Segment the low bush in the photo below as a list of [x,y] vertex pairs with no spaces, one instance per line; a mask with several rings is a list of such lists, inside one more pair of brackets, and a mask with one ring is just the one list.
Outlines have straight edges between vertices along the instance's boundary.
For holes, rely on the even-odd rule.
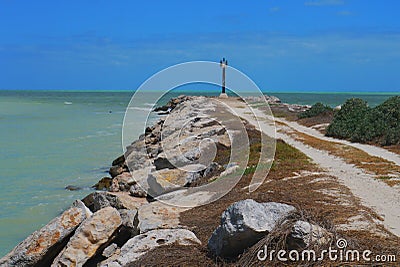
[[381,145],[393,145],[400,144],[400,96],[395,96],[390,98],[383,103],[373,108],[368,107],[367,102],[361,99],[355,98],[350,99],[345,102],[340,111],[336,113],[332,122],[328,127],[326,135],[338,138],[347,139],[356,142],[370,142],[377,143]]
[[333,109],[331,107],[321,104],[323,103],[317,102],[319,103],[314,104],[311,108],[299,114],[298,116],[300,119],[304,118],[308,118],[317,116],[324,113],[331,112]]

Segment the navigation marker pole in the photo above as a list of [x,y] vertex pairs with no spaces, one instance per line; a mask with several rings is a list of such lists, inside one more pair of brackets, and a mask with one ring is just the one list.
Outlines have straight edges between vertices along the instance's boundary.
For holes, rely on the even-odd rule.
[[228,95],[226,93],[225,83],[225,79],[226,75],[225,74],[225,70],[228,64],[228,62],[224,57],[221,61],[220,59],[220,65],[222,69],[222,91],[219,97],[222,98],[228,98]]

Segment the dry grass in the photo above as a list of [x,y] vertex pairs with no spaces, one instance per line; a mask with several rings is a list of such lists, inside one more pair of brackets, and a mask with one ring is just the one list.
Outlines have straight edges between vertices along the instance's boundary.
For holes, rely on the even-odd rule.
[[[279,105],[270,105],[270,108],[273,114],[273,116],[277,117],[281,117],[286,119],[290,121],[296,121],[298,118],[298,112],[295,112],[289,111],[287,107]],[[262,109],[262,107],[259,108]]]
[[400,144],[397,145],[387,146],[384,147],[384,148],[390,151],[399,155],[400,155]]
[[331,123],[333,119],[334,115],[333,111],[328,111],[330,112],[325,112],[316,116],[308,118],[297,119],[297,123],[309,127],[321,124]]

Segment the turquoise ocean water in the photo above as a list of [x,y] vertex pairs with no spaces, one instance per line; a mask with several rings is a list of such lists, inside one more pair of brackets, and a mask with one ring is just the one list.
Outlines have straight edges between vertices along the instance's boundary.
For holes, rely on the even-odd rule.
[[[74,199],[82,198],[90,192],[90,186],[96,183],[101,177],[106,176],[112,160],[122,153],[121,140],[121,130],[124,113],[133,92],[68,92],[46,91],[0,91],[0,146],[1,150],[0,161],[0,257],[4,255],[29,234],[41,227],[71,204]],[[271,93],[289,103],[311,104],[321,101],[332,106],[342,104],[345,99],[355,96],[366,100],[373,106],[382,102],[393,94],[339,94],[317,93],[308,94],[300,93]],[[148,110],[153,103],[148,103],[143,96],[142,105],[138,107],[138,123],[144,121]],[[68,191],[64,189],[68,184],[84,187],[82,191]],[[144,131],[139,126],[136,133],[137,136]],[[209,91],[207,95],[216,95],[219,93]],[[201,94],[192,90],[189,94]],[[182,93],[176,92],[166,98]]]

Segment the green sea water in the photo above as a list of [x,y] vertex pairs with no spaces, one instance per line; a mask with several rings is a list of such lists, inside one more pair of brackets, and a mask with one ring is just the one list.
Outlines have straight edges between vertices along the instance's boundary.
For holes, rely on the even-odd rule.
[[[112,160],[122,153],[121,140],[121,131],[124,114],[133,92],[69,92],[47,91],[0,91],[0,146],[1,150],[0,159],[0,258],[28,235],[42,226],[65,209],[76,199],[80,199],[91,192],[90,186],[96,183],[101,177],[106,176]],[[348,98],[355,96],[367,100],[371,106],[377,105],[393,94],[339,94],[317,93],[308,94],[300,93],[268,93],[276,96],[289,103],[312,104],[319,101],[334,106],[341,104]],[[147,112],[153,103],[148,103],[144,95],[140,106],[136,107],[138,111],[137,116],[138,126],[134,135],[139,136],[143,131],[140,123],[146,119]],[[83,187],[82,191],[68,191],[64,189],[68,184]],[[216,95],[219,93],[211,90],[207,92],[192,90],[188,94],[198,94]],[[164,102],[170,97],[185,93],[181,91],[173,93],[161,101]]]

